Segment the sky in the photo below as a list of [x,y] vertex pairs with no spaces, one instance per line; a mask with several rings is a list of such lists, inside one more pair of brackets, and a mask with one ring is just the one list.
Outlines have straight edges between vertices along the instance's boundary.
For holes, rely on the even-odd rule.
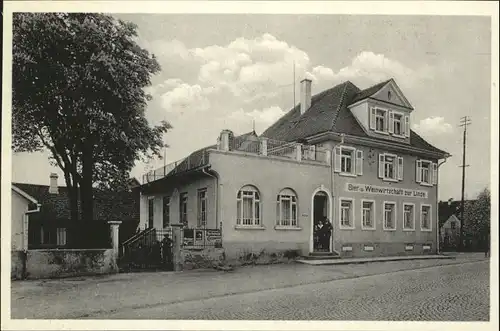
[[[218,15],[196,14],[116,14],[117,18],[133,22],[138,26],[138,43],[156,56],[162,68],[161,72],[152,78],[152,85],[146,89],[153,97],[145,114],[152,125],[166,119],[173,127],[164,137],[170,147],[166,151],[166,160],[154,160],[146,164],[138,163],[130,174],[140,179],[147,169],[156,168],[184,157],[194,150],[215,143],[221,129],[231,129],[237,134],[251,131],[254,125],[258,135],[290,109],[299,98],[299,81],[306,77],[312,79],[313,94],[348,80],[362,89],[393,77],[414,108],[411,118],[412,128],[435,146],[453,155],[440,169],[439,199],[461,199],[462,128],[458,126],[462,116],[469,116],[472,122],[467,135],[467,158],[466,197],[473,198],[483,189],[490,186],[491,92],[491,43],[490,20],[486,17],[347,15],[258,15],[232,14]],[[61,170],[49,166],[47,153],[15,153],[13,157],[12,181],[48,185],[50,172],[58,172],[60,186],[64,183]]]

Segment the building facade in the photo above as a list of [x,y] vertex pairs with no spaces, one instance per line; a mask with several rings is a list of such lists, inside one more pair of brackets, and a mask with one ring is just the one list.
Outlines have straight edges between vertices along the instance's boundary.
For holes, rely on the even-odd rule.
[[[222,131],[216,144],[190,154],[187,158],[145,174],[141,188],[141,227],[165,228],[175,223],[183,223],[187,228],[222,229],[222,241],[228,257],[235,257],[248,252],[299,250],[303,256],[321,250],[345,256],[378,256],[437,253],[439,231],[437,212],[438,174],[439,162],[450,155],[431,145],[411,130],[411,114],[414,110],[393,79],[363,90],[348,81],[311,97],[311,80],[301,81],[301,102],[259,136],[254,132],[238,136],[227,130]],[[318,242],[319,224],[326,219],[331,222],[327,245]]]

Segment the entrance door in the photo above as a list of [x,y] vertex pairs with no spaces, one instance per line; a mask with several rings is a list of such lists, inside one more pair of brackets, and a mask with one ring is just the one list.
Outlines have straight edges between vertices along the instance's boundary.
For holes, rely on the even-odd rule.
[[326,193],[322,192],[318,192],[314,197],[313,214],[313,252],[330,252],[330,245],[331,231],[324,231],[327,229],[323,227],[323,221],[327,219],[328,205],[328,197]]

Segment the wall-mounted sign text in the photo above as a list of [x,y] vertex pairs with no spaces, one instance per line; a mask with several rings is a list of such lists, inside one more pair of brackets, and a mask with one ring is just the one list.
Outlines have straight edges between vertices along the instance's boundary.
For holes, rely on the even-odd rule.
[[419,190],[408,189],[389,187],[383,187],[365,184],[357,184],[347,183],[345,189],[347,192],[351,192],[373,194],[396,196],[412,198],[428,199],[428,192]]

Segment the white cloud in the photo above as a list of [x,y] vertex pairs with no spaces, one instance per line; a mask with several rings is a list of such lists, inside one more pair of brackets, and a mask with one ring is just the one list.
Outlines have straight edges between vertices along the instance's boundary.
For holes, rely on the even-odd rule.
[[166,111],[172,112],[181,109],[189,108],[193,107],[198,110],[207,110],[210,106],[210,102],[207,97],[213,90],[204,88],[197,84],[195,85],[190,85],[185,83],[181,83],[181,84],[169,91],[165,93],[161,96],[162,104]]
[[394,78],[400,86],[410,87],[417,82],[429,77],[432,71],[431,67],[425,66],[419,68],[413,69],[395,60],[389,58],[382,54],[377,54],[370,51],[363,51],[353,58],[350,65],[342,68],[335,72],[330,68],[322,66],[317,66],[312,69],[312,74],[316,80],[327,81],[334,83],[350,80],[354,83],[360,85],[360,88],[364,88],[370,85],[390,78]]
[[316,79],[321,78],[319,79],[333,80],[335,77],[335,75],[332,69],[319,65],[321,66],[317,66],[312,69],[312,74]]
[[413,129],[419,133],[426,135],[437,135],[451,133],[453,130],[452,125],[446,122],[443,117],[431,117],[421,120],[420,122],[413,125]]

